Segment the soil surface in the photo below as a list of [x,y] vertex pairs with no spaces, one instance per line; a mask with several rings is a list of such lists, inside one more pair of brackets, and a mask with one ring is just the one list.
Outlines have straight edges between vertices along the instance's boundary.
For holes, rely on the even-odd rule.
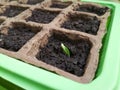
[[36,9],[32,12],[32,16],[31,16],[25,20],[27,21],[31,21],[39,23],[43,23],[46,24],[51,22],[59,13],[59,12],[48,11],[44,10]]
[[33,5],[39,3],[40,3],[45,0],[28,0],[27,4]]
[[64,4],[58,3],[54,3],[49,7],[54,8],[58,8],[63,9],[69,6],[69,4]]
[[4,21],[5,20],[0,20],[0,26]]
[[0,16],[15,17],[13,16],[15,16],[19,14],[28,8],[15,6],[9,6],[11,7],[7,7],[4,13],[1,13]]
[[70,15],[68,20],[63,23],[61,27],[64,28],[71,30],[75,30],[88,33],[91,34],[96,35],[99,28],[100,22],[97,18],[98,17],[90,17],[90,18],[86,16],[83,15],[82,17],[82,15],[78,16]]
[[0,47],[10,51],[17,51],[31,38],[35,35],[35,33],[31,31],[30,27],[26,27],[22,26],[24,27],[19,26],[19,27],[10,28],[7,34],[8,35],[2,34],[0,32]]
[[80,5],[79,8],[76,9],[76,11],[82,11],[87,12],[94,13],[100,16],[105,14],[105,13],[108,9],[108,7],[102,7],[102,8],[90,5]]
[[[50,37],[48,42],[46,46],[41,49],[36,56],[37,59],[40,60],[41,60],[46,63],[54,66],[65,71],[78,76],[82,76],[84,72],[86,63],[86,61],[88,57],[91,47],[92,47],[90,42],[82,39],[80,40],[72,40],[68,39],[65,35],[61,35],[55,34],[54,35]],[[64,43],[65,46],[69,47],[70,53],[71,51],[70,57],[66,55],[63,51],[61,47],[61,43]]]

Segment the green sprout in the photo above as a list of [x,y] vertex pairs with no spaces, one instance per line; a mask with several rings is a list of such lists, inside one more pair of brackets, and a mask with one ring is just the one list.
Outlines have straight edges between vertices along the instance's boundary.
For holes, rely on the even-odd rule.
[[67,48],[69,47],[67,47],[62,43],[61,42],[61,46],[63,50],[63,51],[66,55],[70,57],[70,50]]

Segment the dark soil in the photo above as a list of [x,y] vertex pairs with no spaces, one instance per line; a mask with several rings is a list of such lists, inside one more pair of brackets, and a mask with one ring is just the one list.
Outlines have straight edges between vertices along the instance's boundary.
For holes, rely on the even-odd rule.
[[108,9],[108,7],[102,7],[102,8],[90,5],[80,5],[79,8],[76,9],[76,11],[82,11],[87,12],[94,13],[100,16],[105,14],[105,13]]
[[69,6],[71,4],[66,4],[62,3],[64,4],[60,3],[54,3],[49,7],[54,8],[58,8],[63,9]]
[[15,17],[13,16],[15,16],[19,14],[28,8],[15,6],[9,6],[11,7],[7,7],[4,13],[1,13],[0,16]]
[[88,33],[91,34],[96,35],[99,28],[100,22],[97,18],[98,17],[90,17],[83,15],[76,16],[72,15],[70,15],[68,20],[63,23],[61,27],[64,28],[72,30],[75,30]]
[[[36,56],[37,59],[42,61],[46,63],[54,66],[65,71],[78,76],[82,76],[84,72],[87,58],[88,58],[89,53],[92,45],[91,44],[89,41],[81,39],[82,40],[72,40],[68,39],[65,35],[61,35],[55,34],[51,37],[50,37],[48,42],[46,46],[41,49],[40,50],[38,54]],[[68,47],[71,52],[71,53],[70,57],[66,55],[63,51],[61,47],[61,43],[63,43]]]
[[32,32],[30,27],[23,26],[19,26],[19,27],[10,28],[8,31],[7,35],[0,33],[0,47],[10,51],[17,51],[30,39],[35,35],[35,32]]
[[31,21],[39,23],[45,23],[46,24],[51,22],[59,13],[59,12],[48,11],[44,10],[36,9],[32,12],[32,16],[26,19],[27,21]]
[[5,20],[0,20],[0,26],[4,21]]
[[9,2],[12,1],[17,1],[15,0],[9,0]]
[[27,4],[33,5],[39,3],[40,3],[45,0],[28,0]]

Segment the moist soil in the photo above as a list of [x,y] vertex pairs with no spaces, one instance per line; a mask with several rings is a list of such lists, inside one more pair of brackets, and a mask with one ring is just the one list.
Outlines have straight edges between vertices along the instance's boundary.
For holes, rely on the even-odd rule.
[[27,21],[31,21],[39,23],[43,23],[46,24],[51,22],[59,13],[59,12],[48,11],[44,10],[36,9],[32,12],[32,16],[31,16],[25,20]]
[[100,22],[97,18],[96,16],[92,17],[90,17],[90,18],[84,15],[82,16],[76,16],[70,15],[68,20],[64,22],[61,26],[63,28],[65,28],[71,30],[75,30],[87,33],[91,34],[96,35],[99,28]]
[[7,7],[4,13],[1,13],[0,16],[15,17],[13,16],[15,16],[19,14],[28,8],[15,6],[9,6],[11,7]]
[[105,13],[108,9],[108,7],[102,7],[102,8],[90,5],[80,5],[79,8],[76,9],[76,11],[82,11],[87,12],[94,13],[100,16],[105,14]]
[[[84,72],[86,63],[86,61],[88,57],[91,47],[91,43],[88,41],[82,39],[80,40],[72,40],[68,39],[65,35],[55,34],[53,34],[49,39],[48,43],[42,48],[40,47],[41,48],[37,55],[36,56],[37,59],[42,61],[46,63],[56,67],[70,73],[75,75],[78,76],[82,76]],[[70,54],[71,52],[70,57],[66,55],[63,51],[61,47],[61,43],[62,43],[66,46],[69,47],[70,52]]]
[[39,3],[40,3],[45,0],[28,0],[27,4],[33,5]]
[[31,31],[30,27],[23,27],[25,26],[21,27],[20,26],[18,27],[10,28],[8,31],[7,35],[3,34],[0,33],[0,48],[3,48],[10,51],[17,51],[31,38],[35,35],[35,33]]
[[54,3],[49,7],[54,8],[58,8],[63,9],[69,6],[68,4],[55,3]]

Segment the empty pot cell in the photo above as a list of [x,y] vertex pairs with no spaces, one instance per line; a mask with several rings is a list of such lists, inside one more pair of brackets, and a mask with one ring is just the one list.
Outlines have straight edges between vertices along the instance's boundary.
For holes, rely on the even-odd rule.
[[[39,47],[40,51],[37,53],[36,57],[37,59],[42,61],[46,63],[56,67],[70,73],[75,75],[78,76],[82,76],[84,73],[86,63],[90,50],[92,46],[91,42],[87,40],[85,40],[81,38],[78,40],[73,40],[67,37],[66,35],[58,33],[57,35],[57,33],[53,33],[52,36],[49,37],[48,42],[43,48]],[[70,52],[70,56],[66,54],[63,50],[62,45],[61,47],[62,42],[67,48],[68,46],[68,48]]]
[[31,21],[39,23],[43,23],[46,24],[51,22],[59,13],[58,11],[51,11],[38,9],[36,9],[32,12],[32,16],[29,17],[25,20],[27,21]]
[[32,27],[28,25],[21,23],[13,23],[13,26],[10,28],[8,28],[4,29],[4,28],[0,30],[0,48],[3,48],[10,51],[17,51],[29,40],[40,30],[35,27]]
[[94,13],[100,16],[105,14],[105,13],[108,9],[108,7],[98,7],[93,5],[87,4],[82,4],[84,5],[79,5],[77,9],[76,7],[76,11],[80,11],[87,12]]
[[19,14],[25,10],[29,8],[26,7],[14,6],[10,6],[5,8],[7,9],[2,13],[0,15],[1,16],[13,17]]
[[65,2],[53,1],[51,5],[49,6],[52,8],[58,8],[63,9],[67,7],[71,4],[73,3],[71,2]]
[[28,4],[32,5],[43,2],[45,0],[28,0],[27,3]]
[[69,14],[69,16],[67,20],[60,26],[63,28],[65,28],[69,30],[75,30],[87,33],[91,34],[96,35],[99,28],[100,22],[96,16],[90,16],[82,14],[78,15],[73,14]]

